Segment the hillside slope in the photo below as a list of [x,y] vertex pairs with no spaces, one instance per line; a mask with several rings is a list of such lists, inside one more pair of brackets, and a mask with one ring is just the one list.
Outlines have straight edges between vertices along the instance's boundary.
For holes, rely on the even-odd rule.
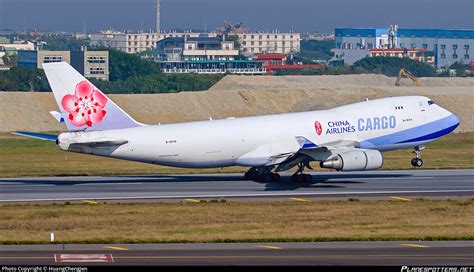
[[[349,103],[383,97],[405,95],[424,95],[434,99],[437,103],[458,115],[462,122],[456,132],[474,132],[474,78],[421,78],[422,87],[414,87],[412,82],[404,78],[400,87],[393,86],[395,79],[380,75],[301,76],[270,77],[266,76],[230,76],[226,77],[215,85],[209,91],[197,92],[185,92],[174,94],[154,94],[110,95],[113,100],[138,121],[151,124],[180,122],[222,118],[326,109]],[[0,132],[7,132],[16,130],[37,131],[58,131],[66,129],[63,125],[58,123],[50,116],[49,111],[58,109],[51,93],[0,92]]]

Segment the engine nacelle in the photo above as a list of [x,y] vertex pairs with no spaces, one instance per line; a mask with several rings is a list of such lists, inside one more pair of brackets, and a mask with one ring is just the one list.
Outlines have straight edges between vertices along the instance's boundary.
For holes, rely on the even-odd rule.
[[320,168],[326,168],[339,170],[344,171],[372,170],[379,169],[383,164],[383,156],[378,150],[358,149],[359,150],[348,151],[337,155],[328,160],[320,162]]

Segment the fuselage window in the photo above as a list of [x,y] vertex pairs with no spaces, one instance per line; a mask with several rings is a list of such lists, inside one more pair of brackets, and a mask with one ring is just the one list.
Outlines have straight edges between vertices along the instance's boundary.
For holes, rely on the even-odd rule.
[[434,101],[430,100],[427,102],[428,104],[429,105],[435,104]]

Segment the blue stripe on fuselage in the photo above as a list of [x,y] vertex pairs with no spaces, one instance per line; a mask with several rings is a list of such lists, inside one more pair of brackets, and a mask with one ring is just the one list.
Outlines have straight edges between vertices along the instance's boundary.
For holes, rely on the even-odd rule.
[[383,136],[367,140],[361,142],[361,148],[373,148],[379,146],[383,146],[387,145],[405,143],[416,142],[420,142],[432,140],[443,136],[451,132],[459,125],[460,121],[457,116],[453,115],[448,116],[448,117],[426,124],[419,126],[403,131],[398,132]]

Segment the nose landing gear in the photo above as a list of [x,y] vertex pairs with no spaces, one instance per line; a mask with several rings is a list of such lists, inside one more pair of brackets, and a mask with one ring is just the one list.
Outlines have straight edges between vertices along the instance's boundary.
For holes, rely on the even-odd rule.
[[423,146],[417,146],[416,148],[415,146],[413,153],[414,153],[416,157],[411,160],[411,165],[415,167],[421,167],[423,164],[423,160],[421,158],[421,150],[425,149],[425,147]]

